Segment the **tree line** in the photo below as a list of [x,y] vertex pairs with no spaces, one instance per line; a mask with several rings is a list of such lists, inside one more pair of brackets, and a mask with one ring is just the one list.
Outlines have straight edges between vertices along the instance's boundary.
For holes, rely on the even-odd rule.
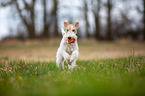
[[[94,38],[98,40],[114,40],[114,38],[126,38],[130,35],[132,39],[137,40],[138,40],[140,34],[141,35],[143,36],[143,40],[145,40],[145,0],[142,0],[143,12],[138,9],[138,11],[141,15],[142,13],[142,20],[141,24],[144,24],[143,27],[138,27],[135,29],[127,29],[127,26],[133,22],[128,18],[127,13],[127,11],[121,11],[121,22],[115,21],[115,20],[112,15],[112,12],[115,5],[115,2],[119,2],[118,1],[127,3],[126,0],[117,0],[119,1],[113,0],[107,0],[104,2],[101,0],[82,0],[83,4],[84,19],[85,23],[86,38]],[[9,6],[15,9],[23,25],[26,29],[27,34],[29,35],[26,37],[30,39],[41,38],[60,37],[60,33],[58,30],[58,19],[57,15],[58,15],[57,11],[58,11],[59,0],[51,0],[52,7],[50,11],[48,8],[48,6],[49,0],[41,0],[39,2],[43,9],[43,27],[39,36],[37,34],[36,36],[37,31],[36,29],[36,25],[37,15],[36,17],[37,10],[35,10],[37,1],[39,1],[40,0],[31,0],[30,2],[26,2],[29,0],[1,0],[0,2],[0,6],[3,7],[7,7]],[[106,20],[105,35],[102,36],[102,30],[103,28],[101,22],[101,17],[100,12],[102,8],[103,6],[106,10],[106,16],[107,14]],[[94,18],[95,26],[93,32],[94,30],[93,37],[90,33],[90,31],[89,29],[91,25],[89,22],[89,18],[88,15],[90,10],[89,10],[88,6],[91,6],[91,10],[93,14]],[[23,8],[21,7],[23,4]],[[92,3],[87,3],[90,2]],[[25,11],[25,15],[24,13]]]
[[[36,34],[36,23],[35,25],[36,19],[36,13],[37,11],[35,10],[36,6],[36,1],[39,1],[37,0],[31,0],[31,2],[27,2],[26,0],[4,0],[0,2],[2,7],[6,7],[11,6],[9,7],[15,8],[16,12],[17,12],[19,17],[20,17],[22,23],[27,30],[28,38],[31,39],[35,39],[37,37]],[[57,0],[53,0],[53,7],[50,13],[48,13],[47,4],[48,4],[48,0],[41,0],[40,4],[43,6],[43,28],[40,36],[39,37],[45,38],[49,38],[50,36],[50,30],[49,32],[50,25],[53,21],[53,26],[55,26],[54,30],[53,28],[54,34],[54,36],[58,36],[59,32],[58,34],[57,19],[57,8],[58,2]],[[22,8],[21,9],[22,4],[21,6],[22,3],[24,7]],[[26,14],[22,14],[25,12],[26,12]]]

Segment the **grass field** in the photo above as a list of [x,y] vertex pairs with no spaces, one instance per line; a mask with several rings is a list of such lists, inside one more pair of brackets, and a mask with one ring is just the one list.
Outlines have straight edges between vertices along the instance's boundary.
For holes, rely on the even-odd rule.
[[106,42],[92,43],[80,43],[80,55],[77,64],[78,66],[73,70],[67,70],[67,65],[65,62],[65,70],[55,67],[55,53],[58,47],[58,43],[54,44],[36,44],[38,43],[28,44],[1,44],[0,49],[0,96],[34,96],[38,95],[45,96],[58,96],[58,95],[62,96],[97,95],[117,95],[123,96],[134,95],[145,96],[145,43],[110,43]]
[[16,61],[8,61],[8,58],[6,57],[0,59],[0,92],[1,96],[6,96],[4,95],[13,96],[23,96],[32,95],[51,96],[55,95],[56,96],[60,95],[64,96],[89,95],[122,95],[120,96],[129,95],[145,95],[145,57],[134,57],[132,56],[127,58],[111,59],[102,60],[94,61],[77,61],[78,67],[77,67],[73,70],[68,70],[66,64],[65,65],[65,69],[63,70],[55,67],[55,62],[28,62],[20,60]]

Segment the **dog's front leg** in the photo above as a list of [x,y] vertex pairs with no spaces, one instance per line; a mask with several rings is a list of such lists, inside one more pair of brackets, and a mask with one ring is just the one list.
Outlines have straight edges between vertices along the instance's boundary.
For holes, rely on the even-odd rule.
[[70,62],[72,62],[78,58],[79,52],[78,50],[74,50],[71,55],[70,58]]
[[62,50],[62,54],[64,58],[64,60],[66,60],[67,64],[70,58],[70,55],[64,50]]
[[68,68],[71,69],[75,68],[77,66],[76,63],[76,58],[72,63],[71,61],[71,65],[68,65]]

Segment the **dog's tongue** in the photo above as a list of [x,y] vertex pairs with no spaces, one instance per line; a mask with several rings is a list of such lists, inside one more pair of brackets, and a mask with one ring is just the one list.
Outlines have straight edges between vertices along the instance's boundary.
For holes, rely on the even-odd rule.
[[75,43],[76,39],[74,37],[73,39],[69,39],[68,42],[71,43]]

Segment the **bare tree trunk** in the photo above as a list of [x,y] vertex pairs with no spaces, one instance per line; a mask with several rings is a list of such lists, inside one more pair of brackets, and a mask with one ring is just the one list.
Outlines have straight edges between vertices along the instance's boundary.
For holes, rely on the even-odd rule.
[[86,25],[86,34],[87,38],[90,38],[89,29],[88,31],[89,26],[88,17],[87,13],[88,13],[87,0],[84,0],[84,12]]
[[96,37],[95,35],[96,39],[100,40],[101,39],[100,30],[100,15],[99,17],[100,13],[100,0],[97,0],[97,13],[95,17],[96,25]]
[[55,22],[54,27],[54,36],[57,37],[59,36],[58,30],[57,17],[57,12],[58,0],[53,0],[54,2],[54,7],[52,13],[53,18],[54,16],[54,24]]
[[111,30],[112,32],[111,27],[112,29],[111,17],[112,5],[112,1],[110,0],[108,0],[107,5],[108,11],[107,24],[108,22],[107,27],[107,40],[112,40],[112,33]]
[[43,7],[44,15],[43,19],[44,25],[42,35],[42,37],[46,38],[50,36],[49,31],[49,23],[47,19],[48,17],[47,16],[46,3],[48,1],[44,0],[43,1]]
[[144,9],[143,14],[143,18],[144,28],[143,28],[144,40],[145,42],[145,0],[143,0]]
[[[96,40],[101,40],[102,38],[100,32],[100,14],[99,16],[100,12],[100,5],[101,1],[99,0],[97,0],[97,5],[93,7],[92,11],[93,11],[95,22],[95,36]],[[94,3],[93,1],[95,0],[92,0],[92,7]]]
[[[29,35],[30,40],[31,39],[34,39],[35,37],[35,8],[34,10],[35,6],[35,0],[33,0],[32,4],[30,8],[31,17],[32,23],[30,26],[31,26],[29,33],[31,33]],[[30,32],[30,31],[31,31],[32,32]]]

